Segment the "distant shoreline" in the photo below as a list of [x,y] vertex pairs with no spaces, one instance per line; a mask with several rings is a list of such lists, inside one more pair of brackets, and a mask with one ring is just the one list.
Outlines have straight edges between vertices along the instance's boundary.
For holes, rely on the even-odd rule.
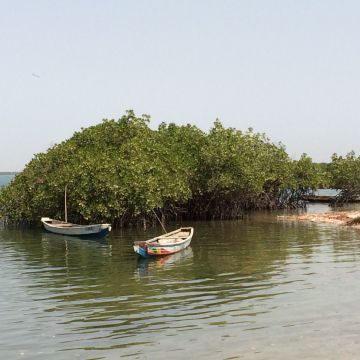
[[15,175],[19,173],[20,172],[0,172],[0,175]]

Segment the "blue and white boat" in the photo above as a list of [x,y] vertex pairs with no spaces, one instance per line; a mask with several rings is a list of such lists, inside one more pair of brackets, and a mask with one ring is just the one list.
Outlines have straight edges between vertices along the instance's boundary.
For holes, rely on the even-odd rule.
[[50,232],[57,234],[64,235],[79,237],[91,237],[89,236],[101,237],[106,236],[111,230],[111,225],[109,224],[80,225],[58,220],[56,220],[46,217],[42,217],[41,221],[45,229]]

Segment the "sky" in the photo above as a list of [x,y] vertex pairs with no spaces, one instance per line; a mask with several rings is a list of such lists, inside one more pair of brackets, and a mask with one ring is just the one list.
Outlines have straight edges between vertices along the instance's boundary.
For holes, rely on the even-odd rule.
[[225,126],[245,130],[251,127],[257,132],[266,133],[273,142],[283,142],[290,156],[296,160],[304,152],[318,162],[328,162],[334,152],[343,155],[352,150],[360,154],[360,25],[360,1],[296,0],[128,0],[68,1],[0,0],[0,171],[21,171],[36,153],[43,152],[55,144],[67,139],[83,127],[97,124],[104,118],[120,118],[127,109],[151,115],[151,127],[155,128],[162,122],[191,123],[208,132],[217,117]]

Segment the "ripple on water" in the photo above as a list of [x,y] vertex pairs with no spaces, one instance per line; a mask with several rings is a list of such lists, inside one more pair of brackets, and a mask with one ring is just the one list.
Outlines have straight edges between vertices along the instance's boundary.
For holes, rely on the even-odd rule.
[[360,351],[360,347],[354,335],[359,333],[360,315],[358,311],[360,259],[360,235],[352,230],[278,223],[270,218],[260,218],[251,223],[242,222],[210,223],[198,223],[191,247],[176,256],[147,261],[138,261],[132,251],[131,244],[136,236],[130,231],[114,234],[101,243],[44,236],[39,232],[0,231],[0,266],[2,270],[0,300],[0,358],[32,357],[37,359],[102,358],[183,358],[186,353],[201,358],[229,358],[239,356],[251,358],[295,358],[300,348],[303,358],[315,353],[324,358]]

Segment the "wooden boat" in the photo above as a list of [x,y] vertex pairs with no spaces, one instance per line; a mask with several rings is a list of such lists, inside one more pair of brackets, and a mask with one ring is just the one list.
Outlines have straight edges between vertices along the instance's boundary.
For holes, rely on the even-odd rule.
[[193,235],[194,229],[191,227],[184,227],[157,237],[151,239],[146,241],[136,241],[133,246],[134,250],[138,254],[143,257],[168,255],[175,253],[185,249],[189,246]]
[[79,237],[102,237],[108,234],[111,230],[111,224],[103,224],[83,225],[75,224],[67,222],[67,185],[65,186],[64,197],[65,221],[56,220],[46,217],[42,217],[41,221],[47,231],[57,234],[64,235]]
[[56,220],[46,217],[42,217],[41,221],[47,231],[57,234],[73,236],[80,236],[78,237],[85,236],[92,236],[101,237],[107,235],[111,230],[111,226],[112,225],[108,224],[81,225],[69,223],[64,221]]

